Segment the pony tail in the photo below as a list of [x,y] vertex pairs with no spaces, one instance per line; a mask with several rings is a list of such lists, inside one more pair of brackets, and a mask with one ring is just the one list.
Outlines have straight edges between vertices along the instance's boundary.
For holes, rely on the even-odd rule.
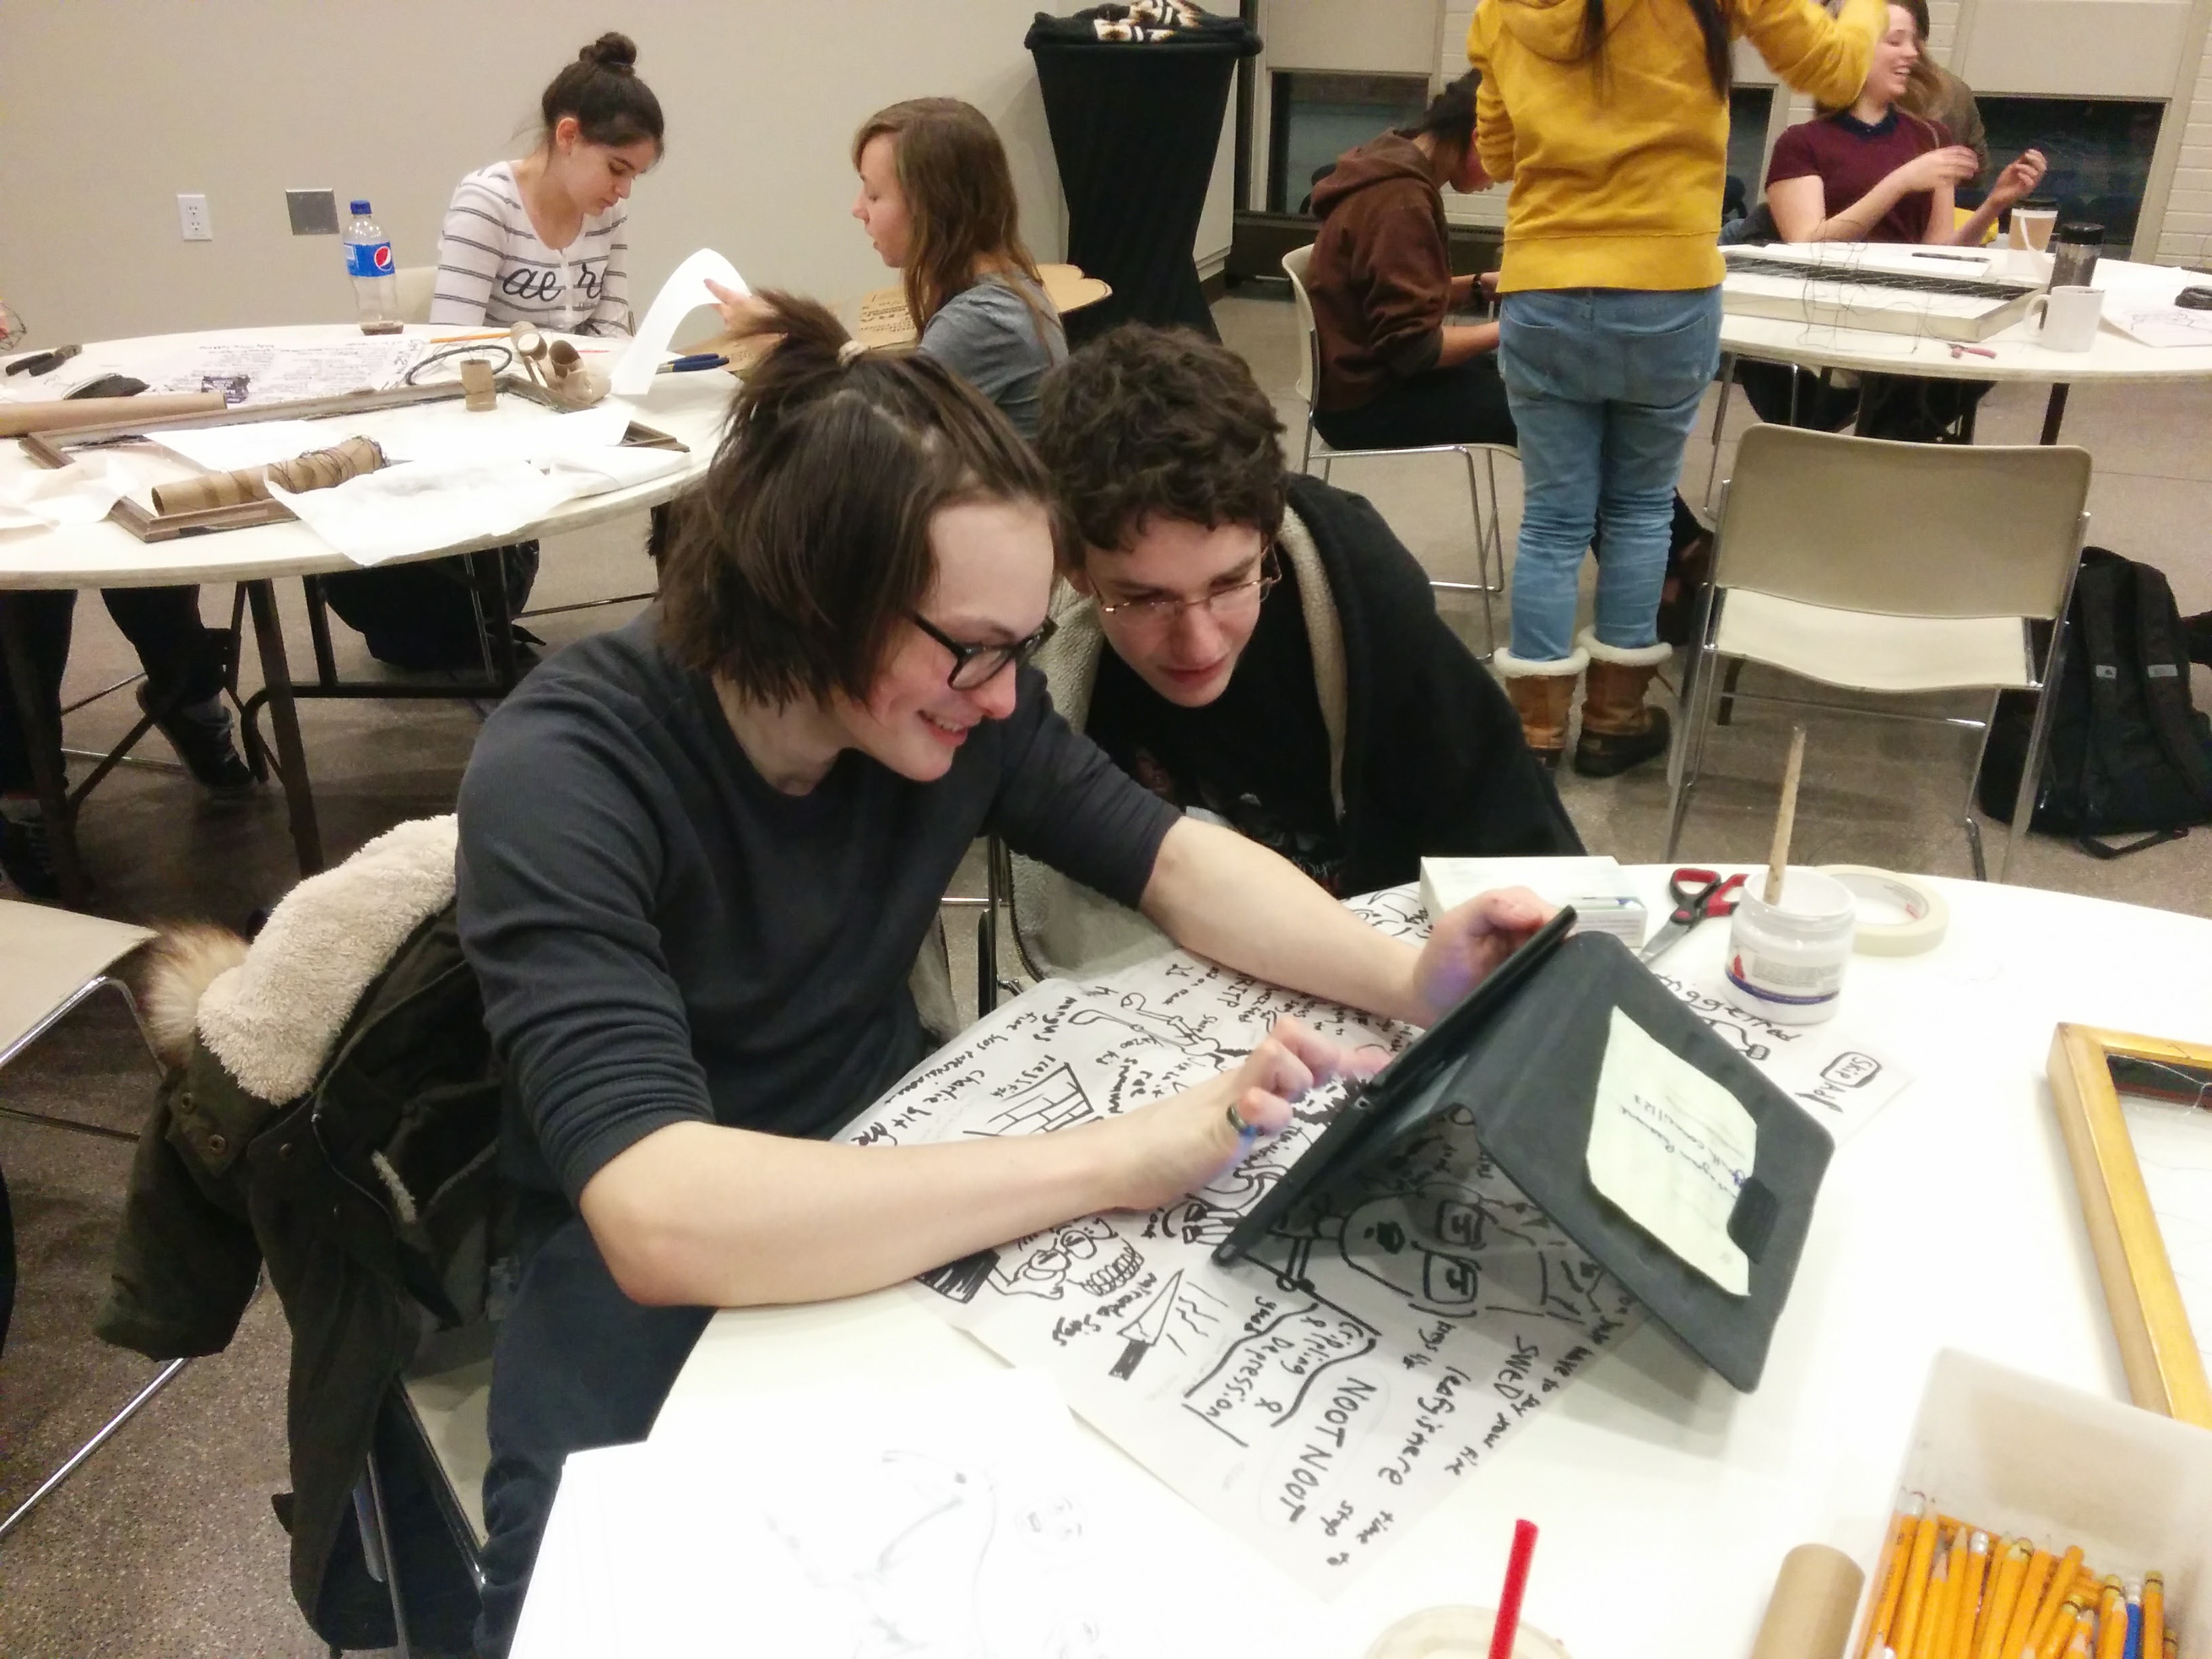
[[1698,24],[1703,38],[1707,73],[1716,96],[1724,101],[1729,98],[1733,84],[1733,52],[1723,0],[1688,0],[1689,8]]
[[774,344],[745,375],[732,418],[732,431],[740,430],[763,421],[775,422],[787,410],[808,403],[840,384],[852,337],[833,313],[820,302],[781,290],[763,290],[757,296],[767,313],[738,330],[737,338],[771,337]]

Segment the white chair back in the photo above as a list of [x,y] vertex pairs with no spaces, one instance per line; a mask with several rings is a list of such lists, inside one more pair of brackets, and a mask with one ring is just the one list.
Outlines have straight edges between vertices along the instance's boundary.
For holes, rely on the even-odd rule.
[[397,272],[398,301],[401,320],[410,325],[428,323],[435,282],[435,268],[432,266],[400,267]]
[[1745,434],[1726,492],[1716,540],[1716,586],[1748,588],[1808,605],[1897,617],[2056,618],[2065,605],[2078,555],[2092,464],[2089,452],[2075,447],[1960,446],[1892,442],[1762,424]]
[[1311,301],[1304,282],[1314,246],[1310,244],[1285,253],[1280,264],[1291,284],[1295,308],[1303,336],[1303,347],[1298,361],[1297,389],[1299,397],[1310,409],[1316,389],[1316,365],[1317,334]]

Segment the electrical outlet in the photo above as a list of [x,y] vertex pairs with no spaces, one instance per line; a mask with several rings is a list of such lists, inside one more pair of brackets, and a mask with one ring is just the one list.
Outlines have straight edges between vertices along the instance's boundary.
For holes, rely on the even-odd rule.
[[185,240],[209,241],[213,240],[208,203],[205,195],[201,193],[179,193],[177,198],[181,237]]
[[288,189],[285,193],[287,210],[292,235],[337,235],[340,229],[333,191],[328,188],[313,189]]

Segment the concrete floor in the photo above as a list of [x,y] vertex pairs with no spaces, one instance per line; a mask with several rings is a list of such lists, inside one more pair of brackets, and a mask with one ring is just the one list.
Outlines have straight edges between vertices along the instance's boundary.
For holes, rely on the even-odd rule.
[[[250,1310],[230,1349],[193,1367],[0,1548],[0,1652],[15,1659],[320,1654],[286,1592],[283,1539],[267,1502],[285,1483],[283,1421],[287,1331],[271,1300]],[[21,1282],[14,1328],[0,1369],[0,1515],[7,1512],[154,1372],[151,1364],[100,1346],[89,1335],[128,1164],[130,1148],[0,1120],[0,1159],[14,1194]],[[128,767],[87,805],[81,838],[105,913],[143,920],[204,916],[235,922],[280,896],[295,878],[280,797],[212,805],[175,770]],[[2097,456],[2092,540],[2165,568],[2186,612],[2211,607],[2212,386],[2077,393],[2065,434]],[[1816,714],[1797,823],[1801,858],[1967,874],[1966,845],[1954,822],[1969,757],[1957,734]],[[325,845],[336,859],[396,821],[448,809],[478,720],[465,703],[310,703],[304,717]],[[133,1128],[151,1103],[154,1073],[119,1012],[95,1004],[44,1040],[0,1079],[5,1103]],[[1709,861],[1763,858],[1790,716],[1748,708],[1716,739],[1683,855]],[[2042,837],[2024,845],[2014,874],[2027,884],[2212,915],[2212,835],[2204,834],[2109,865]],[[1336,482],[1367,493],[1435,574],[1464,579],[1472,573],[1466,502],[1450,463],[1416,459],[1346,466]],[[1663,844],[1666,782],[1656,765],[1605,783],[1561,775],[1562,793],[1592,849],[1637,862],[1658,859]],[[649,586],[641,520],[548,545],[536,604],[550,605]],[[1287,303],[1265,296],[1229,298],[1216,309],[1224,337],[1251,361],[1297,433],[1296,333]],[[67,694],[82,696],[137,667],[96,601],[82,603]],[[1981,417],[1984,442],[2033,442],[2043,400],[2031,387],[1993,393]],[[88,708],[69,722],[72,744],[103,747],[128,726],[127,693]],[[629,615],[628,608],[571,613],[533,624],[557,645]],[[1689,451],[1686,494],[1703,498],[1711,411]],[[1479,607],[1453,598],[1446,610],[1477,649],[1484,638]],[[955,930],[956,985],[971,983],[973,945]],[[293,595],[289,631],[295,663],[307,659],[305,629]],[[340,630],[349,668],[372,672],[356,640]],[[1504,489],[1509,534],[1518,507],[1510,467]],[[203,603],[228,617],[228,594],[210,589]],[[2212,680],[2198,671],[2199,706],[2212,706]],[[1737,401],[1731,431],[1749,419]]]

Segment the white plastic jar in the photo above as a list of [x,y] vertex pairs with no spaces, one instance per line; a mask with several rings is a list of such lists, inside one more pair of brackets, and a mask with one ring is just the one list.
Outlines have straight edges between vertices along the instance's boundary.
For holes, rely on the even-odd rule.
[[1839,1000],[1846,965],[1852,951],[1856,916],[1856,899],[1843,883],[1813,868],[1792,866],[1786,870],[1780,905],[1765,899],[1765,873],[1755,872],[1747,881],[1733,917],[1725,976],[1749,1008],[1779,1024],[1814,1024],[1833,1017]]

